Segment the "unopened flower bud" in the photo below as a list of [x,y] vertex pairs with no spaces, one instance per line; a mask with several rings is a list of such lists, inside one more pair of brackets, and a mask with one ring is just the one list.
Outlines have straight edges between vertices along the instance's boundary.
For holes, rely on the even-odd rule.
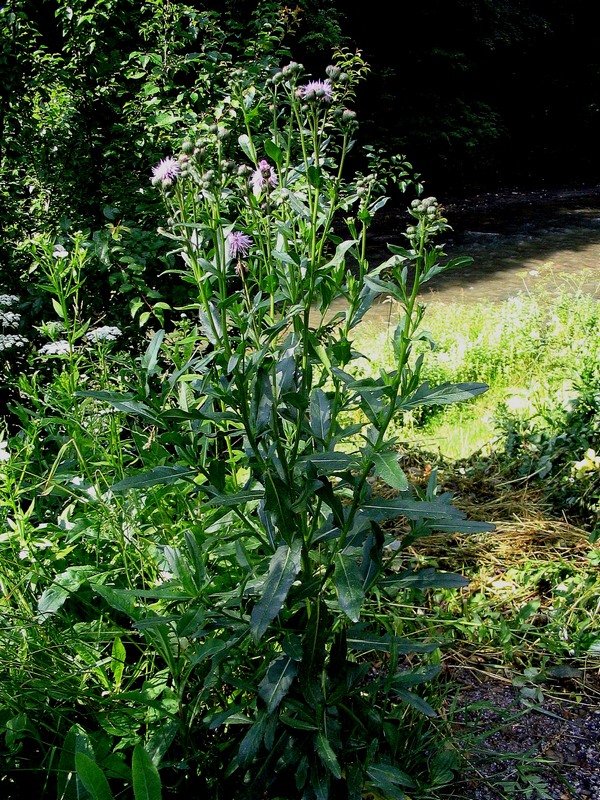
[[193,142],[187,140],[183,142],[182,146],[182,150],[183,154],[188,155],[188,156],[193,154],[194,150],[194,146]]
[[297,74],[302,71],[303,67],[295,61],[291,61],[290,63],[282,68],[282,71],[285,77],[289,78]]
[[325,70],[326,74],[331,81],[334,81],[338,79],[341,73],[341,69],[334,65],[328,65]]

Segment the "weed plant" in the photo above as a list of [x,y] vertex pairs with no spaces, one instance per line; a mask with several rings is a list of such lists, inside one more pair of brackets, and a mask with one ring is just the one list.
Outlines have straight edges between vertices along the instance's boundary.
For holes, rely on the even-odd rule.
[[[437,713],[427,699],[427,685],[439,673],[439,640],[404,626],[386,605],[412,587],[461,587],[459,574],[412,570],[404,555],[406,545],[433,532],[486,531],[488,524],[470,521],[431,480],[425,491],[412,489],[400,465],[391,426],[401,413],[467,399],[487,389],[478,382],[432,384],[423,378],[420,288],[441,270],[461,267],[464,259],[446,262],[436,238],[448,228],[435,198],[427,197],[402,156],[385,160],[371,150],[369,173],[346,178],[344,166],[358,125],[350,102],[366,68],[360,56],[340,50],[323,80],[310,80],[296,62],[262,73],[234,68],[227,93],[186,138],[178,155],[166,155],[153,169],[153,181],[169,215],[162,233],[172,248],[168,279],[186,286],[185,319],[173,331],[157,330],[138,356],[125,349],[116,326],[92,327],[83,312],[91,247],[82,237],[34,237],[30,245],[31,275],[58,318],[41,326],[49,341],[31,352],[30,365],[17,380],[19,429],[2,441],[1,486],[5,532],[0,539],[2,565],[0,714],[7,790],[17,797],[23,769],[39,775],[38,790],[59,798],[203,794],[212,798],[357,798],[370,791],[391,798],[417,795],[452,778],[442,753],[438,758],[426,721]],[[390,294],[402,310],[393,335],[394,364],[367,378],[356,372],[355,329],[380,293]],[[391,181],[417,195],[409,206],[413,222],[386,262],[374,268],[368,262],[367,231]],[[405,519],[403,535],[386,531],[386,522]],[[331,303],[342,297],[345,309],[332,317]],[[383,485],[392,493],[382,498],[373,488]]]

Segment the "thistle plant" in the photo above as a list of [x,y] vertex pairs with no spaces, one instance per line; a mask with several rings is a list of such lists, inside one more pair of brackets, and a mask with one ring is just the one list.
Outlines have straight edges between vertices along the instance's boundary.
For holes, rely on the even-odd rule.
[[[369,791],[400,798],[417,784],[404,768],[402,753],[412,713],[436,713],[412,688],[434,677],[436,664],[412,666],[407,654],[435,654],[438,642],[406,640],[391,618],[374,612],[406,587],[461,586],[461,576],[410,571],[402,561],[403,546],[433,531],[481,531],[490,526],[468,521],[431,482],[425,497],[412,491],[388,431],[396,416],[419,406],[459,402],[486,390],[482,383],[431,387],[420,380],[422,358],[413,353],[424,311],[418,296],[423,285],[440,271],[460,266],[461,260],[442,263],[443,252],[433,239],[448,227],[435,198],[424,198],[403,157],[390,160],[395,182],[418,193],[409,210],[414,220],[401,245],[390,245],[391,258],[374,267],[369,264],[367,234],[373,217],[386,201],[375,157],[367,174],[346,175],[347,156],[354,144],[357,115],[347,107],[365,64],[344,52],[320,80],[308,80],[301,65],[292,62],[259,80],[240,69],[232,71],[230,92],[183,143],[180,155],[168,155],[154,168],[152,181],[162,193],[169,215],[163,234],[170,238],[181,265],[169,272],[188,284],[190,301],[182,310],[198,320],[193,333],[187,335],[186,360],[163,377],[160,397],[145,383],[125,397],[98,392],[95,396],[155,427],[162,458],[145,453],[146,468],[111,486],[115,504],[131,493],[136,508],[152,505],[154,492],[187,498],[189,519],[178,519],[180,535],[157,550],[164,580],[158,588],[97,585],[96,590],[113,609],[127,612],[148,642],[165,659],[178,705],[178,721],[181,765],[201,761],[202,742],[220,737],[210,769],[218,773],[219,797],[356,798]],[[383,293],[393,296],[402,308],[394,334],[395,367],[374,377],[355,378],[353,334],[372,302]],[[144,360],[156,368],[164,334],[157,335]],[[386,664],[374,680],[368,675],[373,657]],[[332,313],[333,300],[344,301],[344,310]],[[402,518],[401,535],[387,523]]]

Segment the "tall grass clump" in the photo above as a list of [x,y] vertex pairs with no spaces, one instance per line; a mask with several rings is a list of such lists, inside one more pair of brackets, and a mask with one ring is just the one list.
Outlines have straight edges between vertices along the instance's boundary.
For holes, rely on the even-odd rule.
[[[433,532],[487,531],[487,524],[468,521],[431,479],[426,491],[412,488],[399,463],[391,426],[403,412],[464,400],[484,392],[486,385],[471,381],[431,383],[423,375],[421,287],[442,269],[460,267],[461,260],[444,263],[436,237],[448,227],[434,198],[426,197],[403,158],[371,159],[367,174],[345,175],[358,121],[349,106],[366,67],[359,55],[340,51],[322,79],[311,80],[297,62],[258,75],[235,67],[227,93],[184,140],[179,153],[163,155],[151,179],[166,204],[164,236],[170,242],[173,267],[164,278],[187,286],[184,320],[170,331],[158,330],[136,356],[135,342],[122,349],[115,326],[91,327],[81,313],[88,251],[78,238],[56,242],[41,237],[32,244],[32,268],[60,320],[52,346],[31,353],[35,366],[19,380],[18,430],[2,440],[0,474],[6,532],[0,541],[2,565],[0,717],[7,788],[16,796],[23,769],[42,776],[38,785],[59,798],[180,795],[194,790],[212,798],[341,798],[414,796],[451,779],[447,751],[435,744],[426,721],[437,713],[423,695],[439,670],[439,640],[408,632],[385,606],[410,588],[463,586],[460,575],[411,569],[403,547]],[[357,327],[379,294],[391,294],[401,310],[392,336],[392,363],[368,378],[360,374],[354,339]],[[373,268],[366,247],[369,224],[386,202],[385,185],[391,180],[417,194],[409,207],[413,222],[387,261]],[[331,316],[331,303],[342,298],[345,309]]]

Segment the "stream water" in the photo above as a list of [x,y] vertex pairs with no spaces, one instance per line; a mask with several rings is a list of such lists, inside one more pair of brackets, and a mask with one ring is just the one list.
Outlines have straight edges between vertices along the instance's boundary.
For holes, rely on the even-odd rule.
[[[443,211],[453,229],[444,238],[444,249],[448,257],[471,256],[474,262],[469,266],[440,275],[424,288],[423,299],[426,303],[474,303],[482,301],[499,302],[519,293],[581,291],[600,297],[600,186],[592,189],[482,195],[446,205]],[[384,215],[370,237],[370,261],[374,265],[389,257],[387,243],[406,244],[402,232],[408,222],[404,212],[392,210]],[[369,321],[387,323],[394,318],[393,305],[383,297],[368,313]]]

